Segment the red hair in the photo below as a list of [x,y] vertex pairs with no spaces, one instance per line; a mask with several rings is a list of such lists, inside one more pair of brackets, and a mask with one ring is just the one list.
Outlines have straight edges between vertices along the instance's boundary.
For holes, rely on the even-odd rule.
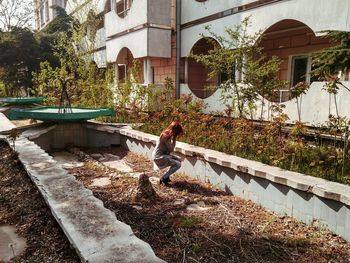
[[164,130],[163,131],[160,136],[162,138],[167,138],[176,137],[182,134],[183,134],[183,129],[181,125],[178,121],[174,121]]

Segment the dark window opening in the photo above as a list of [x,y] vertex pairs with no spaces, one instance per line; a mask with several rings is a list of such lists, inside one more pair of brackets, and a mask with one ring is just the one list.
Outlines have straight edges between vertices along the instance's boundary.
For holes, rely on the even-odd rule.
[[131,6],[132,2],[132,0],[117,0],[116,5],[116,12],[120,18],[121,17],[124,18],[127,14],[127,13]]
[[294,86],[300,82],[307,82],[308,66],[308,57],[294,57],[292,61],[292,79],[291,83],[293,87]]
[[111,4],[111,0],[107,0],[105,6],[105,13],[107,13],[111,11],[112,9]]
[[151,76],[152,80],[151,78],[151,84],[152,84],[156,83],[154,82],[155,76],[155,71],[154,67],[151,67]]
[[126,82],[127,72],[127,65],[125,64],[118,64],[118,79],[120,83],[124,83]]

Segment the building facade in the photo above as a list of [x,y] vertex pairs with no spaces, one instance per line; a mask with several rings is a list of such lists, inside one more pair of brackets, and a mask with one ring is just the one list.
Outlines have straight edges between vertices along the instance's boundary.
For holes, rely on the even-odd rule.
[[57,13],[55,9],[55,7],[60,7],[64,9],[66,8],[66,6],[67,0],[34,0],[35,12],[35,27],[38,31],[39,30],[43,29],[47,24],[55,18]]
[[[311,80],[309,73],[311,69],[311,53],[331,45],[328,40],[322,38],[322,31],[329,30],[350,31],[350,2],[342,0],[183,0],[97,0],[91,2],[69,0],[65,6],[68,13],[78,14],[84,8],[88,8],[87,3],[91,3],[95,13],[103,18],[103,26],[98,30],[96,35],[94,59],[99,67],[105,67],[107,63],[114,63],[116,77],[120,82],[124,79],[133,59],[140,59],[142,69],[142,84],[162,85],[167,77],[175,81],[177,97],[183,94],[192,94],[193,98],[203,99],[208,106],[206,111],[223,111],[225,106],[220,100],[220,90],[208,91],[205,87],[220,82],[219,77],[208,79],[206,68],[189,57],[191,52],[198,54],[208,52],[212,47],[203,38],[209,35],[204,26],[209,25],[217,35],[225,35],[225,28],[237,25],[246,17],[250,17],[251,25],[248,33],[263,32],[263,40],[260,44],[268,56],[278,56],[282,62],[278,77],[291,83],[283,90],[279,91],[278,103],[284,103],[291,122],[299,119],[294,99],[289,101],[289,87],[303,80],[311,84],[309,92],[303,96],[300,108],[302,120],[311,124],[323,122],[337,110],[342,116],[350,116],[350,109],[347,102],[350,97],[348,92],[340,90],[337,96],[333,97],[321,90],[324,83]],[[54,16],[47,15],[46,7],[51,5],[45,1],[36,12],[39,29]],[[269,120],[271,116],[268,111],[255,114]],[[341,76],[347,86],[348,76]],[[42,16],[41,6],[44,10]]]

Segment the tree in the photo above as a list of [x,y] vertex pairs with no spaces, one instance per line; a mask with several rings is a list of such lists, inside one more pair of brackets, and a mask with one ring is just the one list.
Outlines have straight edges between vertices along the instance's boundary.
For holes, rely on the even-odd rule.
[[336,95],[340,87],[344,88],[350,92],[350,89],[343,84],[337,76],[339,72],[345,73],[349,72],[350,66],[350,32],[340,31],[324,31],[320,33],[325,33],[324,37],[329,39],[334,45],[328,48],[325,48],[313,54],[313,68],[311,75],[315,76],[322,80],[326,81],[325,90],[330,94],[334,95],[336,109],[337,113],[337,117],[339,117],[337,104],[336,101]]
[[55,55],[54,48],[55,44],[59,41],[59,34],[64,31],[69,37],[73,34],[71,29],[73,20],[71,16],[67,15],[65,11],[61,8],[57,8],[57,15],[43,31],[33,32],[29,29],[16,27],[11,27],[8,31],[0,32],[0,80],[4,85],[5,95],[10,96],[24,95],[23,94],[19,94],[21,89],[24,89],[26,94],[35,93],[33,89],[32,74],[39,70],[41,62],[46,61],[49,63],[50,67],[55,68],[60,66],[60,60],[57,53]]
[[64,32],[60,32],[57,36],[57,40],[54,46],[54,53],[57,58],[59,58],[59,66],[55,68],[50,65],[50,63],[46,62],[41,63],[39,72],[33,74],[33,78],[35,85],[35,87],[43,92],[43,94],[54,100],[57,98],[62,86],[62,80],[69,78],[71,80],[66,87],[71,99],[72,105],[99,107],[110,107],[112,104],[112,99],[111,86],[113,82],[112,68],[99,68],[89,59],[85,58],[91,54],[78,51],[75,39],[76,34],[74,31],[72,37],[68,36],[68,34]]
[[12,27],[20,28],[31,27],[33,22],[34,6],[32,0],[0,0],[0,31],[10,31]]
[[60,65],[59,57],[54,53],[54,47],[59,40],[60,34],[62,32],[66,33],[69,37],[72,36],[72,29],[74,20],[72,16],[68,15],[64,9],[60,7],[54,7],[56,11],[56,15],[54,19],[42,30],[35,33],[36,38],[39,42],[41,55],[42,58],[41,61],[48,61],[53,68],[61,66]]
[[[325,33],[324,37],[329,39],[334,45],[328,48],[325,48],[313,54],[313,68],[311,75],[315,76],[326,82],[324,88],[328,93],[334,97],[334,103],[336,111],[336,117],[330,115],[329,118],[328,125],[331,129],[335,129],[337,133],[344,137],[344,148],[343,153],[344,157],[350,152],[350,121],[348,116],[344,117],[340,115],[338,110],[337,95],[340,88],[344,88],[350,92],[350,89],[342,83],[338,76],[338,72],[349,73],[350,65],[350,32],[340,31],[324,31],[320,33]],[[344,166],[344,160],[343,162],[343,168]]]
[[319,33],[325,33],[324,37],[330,40],[334,45],[328,48],[325,48],[313,54],[313,69],[312,74],[315,76],[327,79],[328,77],[333,79],[333,76],[338,74],[339,71],[344,72],[350,69],[350,32],[340,31],[323,31]]
[[32,32],[28,29],[16,28],[12,28],[11,31],[3,32],[0,33],[0,80],[4,83],[7,96],[12,96],[19,95],[20,88],[24,88],[28,95],[32,86],[32,71],[39,69],[40,55],[40,47]]
[[[202,63],[210,69],[209,77],[211,78],[219,74],[224,75],[226,80],[218,86],[223,92],[222,98],[228,106],[228,111],[239,117],[246,117],[251,111],[260,95],[264,97],[272,97],[275,91],[285,86],[287,82],[277,79],[280,61],[277,57],[267,58],[263,53],[262,48],[258,46],[261,35],[261,31],[251,35],[248,34],[248,29],[250,25],[249,18],[245,18],[240,25],[225,30],[227,36],[220,36],[211,31],[210,27],[205,27],[212,38],[207,38],[215,47],[206,54],[191,55],[196,61]],[[264,104],[264,99],[262,99],[262,108]],[[220,44],[215,44],[215,40]]]
[[60,32],[65,32],[69,34],[72,30],[72,24],[74,20],[72,16],[67,14],[65,10],[61,7],[58,6],[54,7],[55,11],[56,11],[56,15],[55,17],[43,30],[44,33],[49,34],[56,34]]
[[[92,10],[95,9],[92,3],[87,3],[84,7],[74,14],[74,18],[67,15],[63,9],[57,9],[58,13],[57,17],[42,31],[41,37],[54,37],[54,45],[52,45],[52,50],[54,55],[58,60],[58,67],[47,61],[40,64],[40,71],[33,74],[34,86],[46,96],[50,98],[55,102],[62,88],[62,83],[69,78],[70,82],[65,82],[67,90],[73,105],[99,107],[108,107],[112,106],[112,102],[111,86],[113,82],[113,71],[110,67],[104,68],[98,68],[92,59],[95,48],[95,40],[96,32],[101,24],[102,18],[96,16]],[[76,16],[85,16],[81,24]]]

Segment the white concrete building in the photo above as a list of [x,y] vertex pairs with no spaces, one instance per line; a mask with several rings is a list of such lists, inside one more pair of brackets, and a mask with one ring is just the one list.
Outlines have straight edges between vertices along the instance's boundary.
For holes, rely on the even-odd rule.
[[34,0],[35,12],[35,29],[39,30],[43,29],[46,25],[56,17],[56,10],[53,8],[56,6],[61,7],[65,9],[67,1],[68,0]]
[[[280,79],[289,81],[292,86],[300,81],[305,81],[311,84],[309,92],[301,98],[300,108],[301,112],[301,120],[313,124],[321,123],[328,119],[329,114],[336,114],[336,106],[334,102],[334,98],[321,89],[325,83],[312,81],[308,74],[311,69],[311,53],[330,45],[328,41],[319,37],[319,32],[326,30],[350,30],[350,22],[348,18],[350,7],[350,1],[334,0],[266,0],[262,1],[244,0],[227,1],[223,0],[208,0],[204,1],[182,1],[181,14],[181,57],[185,59],[185,80],[181,85],[181,94],[192,94],[196,97],[204,99],[208,106],[207,111],[222,111],[226,108],[220,100],[221,90],[209,92],[202,88],[209,85],[204,67],[188,57],[191,51],[199,50],[204,52],[211,48],[201,41],[202,35],[208,35],[205,29],[205,25],[211,25],[212,30],[219,35],[224,35],[225,28],[238,24],[246,17],[250,17],[252,25],[250,34],[263,29],[264,40],[261,44],[268,55],[277,55],[282,61],[279,75]],[[296,100],[289,100],[288,86],[285,91],[281,91],[279,101],[286,105],[284,112],[288,114],[291,123],[299,119]],[[350,94],[344,89],[337,94],[338,111],[341,116],[350,116],[350,108],[347,104],[350,99]],[[269,119],[272,115],[267,111],[262,113],[265,119]],[[256,112],[256,118],[261,117],[261,112]],[[348,80],[348,76],[343,76],[344,80]],[[213,81],[218,83],[219,78]]]
[[[142,63],[142,83],[147,84],[153,83],[162,85],[167,77],[171,78],[175,81],[177,97],[183,94],[191,94],[196,98],[203,99],[208,105],[207,111],[222,111],[224,106],[220,99],[220,90],[208,92],[205,88],[208,84],[219,84],[220,77],[208,80],[207,71],[204,67],[189,57],[191,51],[200,53],[207,52],[211,47],[202,38],[209,33],[204,28],[207,24],[219,35],[223,35],[226,28],[239,24],[243,19],[249,16],[252,23],[250,29],[251,33],[263,30],[264,39],[261,44],[267,54],[278,56],[282,61],[278,78],[289,81],[292,85],[302,80],[311,83],[310,91],[302,97],[301,107],[301,120],[313,124],[326,121],[329,114],[335,114],[335,107],[334,98],[322,90],[323,83],[313,81],[308,74],[311,69],[310,53],[331,45],[328,41],[320,37],[320,31],[327,30],[350,30],[350,1],[338,0],[184,0],[104,0],[85,1],[68,0],[66,7],[68,13],[87,13],[85,9],[93,8],[96,15],[103,17],[103,24],[97,32],[96,38],[94,59],[99,67],[103,67],[108,63],[114,63],[117,78],[122,81],[125,77],[133,59],[138,58]],[[288,86],[285,91],[281,91],[278,101],[284,103],[291,122],[298,120],[296,102],[289,99]],[[349,93],[341,90],[337,96],[337,109],[340,115],[350,116],[350,107],[347,102],[350,97]],[[270,112],[262,112],[265,119],[270,118]],[[348,76],[343,76],[344,81],[348,81]],[[261,113],[257,111],[256,115],[260,117]]]

